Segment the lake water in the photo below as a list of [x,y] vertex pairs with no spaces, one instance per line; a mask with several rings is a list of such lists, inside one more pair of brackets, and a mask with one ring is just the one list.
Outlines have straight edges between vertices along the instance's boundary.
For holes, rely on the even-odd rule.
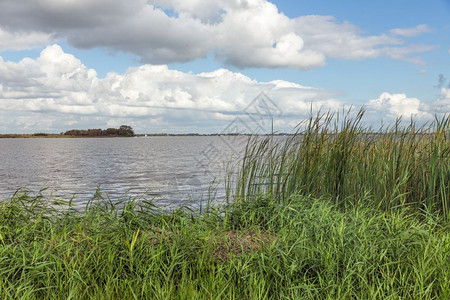
[[[92,198],[98,186],[102,192],[113,200],[119,198],[125,194],[132,197],[138,196],[153,200],[159,206],[170,206],[196,202],[207,199],[212,186],[219,200],[224,198],[224,189],[225,167],[228,162],[236,162],[245,145],[244,137],[217,136],[171,137],[107,138],[76,138],[72,139],[58,138],[0,139],[0,200],[9,199],[18,188],[25,188],[36,193],[42,188],[47,188],[44,194],[68,199],[75,195],[74,204],[83,205]],[[216,184],[211,185],[214,180]]]

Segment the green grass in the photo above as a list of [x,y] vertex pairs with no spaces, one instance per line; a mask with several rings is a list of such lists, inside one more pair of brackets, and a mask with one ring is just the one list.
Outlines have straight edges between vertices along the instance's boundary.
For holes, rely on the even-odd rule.
[[310,119],[303,131],[281,143],[270,139],[256,139],[249,144],[236,177],[231,177],[227,184],[228,205],[203,207],[199,212],[185,207],[169,212],[161,211],[144,199],[125,199],[113,202],[97,193],[84,209],[76,209],[71,202],[19,192],[6,201],[0,202],[0,299],[450,299],[449,118],[439,119],[425,127],[416,128],[414,123],[404,127],[399,122],[377,134],[362,125],[362,111],[354,118],[323,114]]
[[293,299],[297,298],[320,299],[380,298],[405,299],[448,299],[450,295],[450,228],[438,217],[432,214],[419,216],[400,210],[388,213],[362,206],[344,211],[330,199],[293,196],[282,202],[270,197],[256,197],[253,201],[226,208],[209,208],[198,214],[186,209],[180,209],[169,214],[157,210],[148,202],[127,201],[117,206],[101,199],[95,200],[82,213],[64,204],[55,205],[40,196],[18,195],[2,204],[0,210],[0,299],[142,299]]

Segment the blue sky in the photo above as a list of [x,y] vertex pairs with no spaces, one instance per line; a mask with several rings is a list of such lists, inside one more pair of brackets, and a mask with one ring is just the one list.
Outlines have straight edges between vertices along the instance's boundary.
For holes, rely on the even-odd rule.
[[244,108],[263,90],[282,111],[275,123],[277,131],[288,131],[308,115],[310,108],[335,111],[350,106],[365,106],[368,111],[368,123],[378,124],[380,119],[393,120],[399,116],[425,121],[450,112],[450,16],[450,0],[416,1],[297,1],[235,0],[188,1],[174,0],[131,1],[107,0],[77,1],[35,0],[18,3],[12,0],[4,0],[0,5],[0,100],[2,106],[0,132],[58,132],[70,129],[130,125],[139,132],[220,132],[237,117],[245,118]]

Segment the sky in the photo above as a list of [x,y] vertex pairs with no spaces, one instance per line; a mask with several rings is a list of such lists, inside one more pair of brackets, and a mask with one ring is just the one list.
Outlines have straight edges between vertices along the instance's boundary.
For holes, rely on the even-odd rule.
[[274,131],[289,132],[313,111],[341,112],[352,108],[354,112],[363,107],[367,124],[374,127],[393,122],[398,117],[423,123],[450,113],[450,0],[341,1],[323,0],[310,1],[220,0],[0,0],[0,133],[57,133],[73,129],[118,127],[123,124],[129,125],[138,133],[181,133],[262,132],[271,130],[266,117],[273,119]]

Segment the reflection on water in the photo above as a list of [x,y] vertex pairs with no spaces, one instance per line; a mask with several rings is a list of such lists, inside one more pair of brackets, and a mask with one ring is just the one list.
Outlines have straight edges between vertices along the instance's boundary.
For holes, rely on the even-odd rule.
[[93,197],[98,185],[112,200],[126,193],[132,197],[147,194],[149,199],[154,197],[155,203],[160,205],[179,204],[189,200],[196,201],[207,198],[212,180],[216,181],[216,191],[219,198],[224,196],[223,183],[226,162],[236,161],[236,152],[240,152],[244,143],[234,144],[232,150],[224,137],[210,136],[212,137],[158,137],[136,138],[90,138],[68,139],[45,138],[27,139],[0,139],[0,199],[8,199],[18,188],[26,188],[32,191],[37,191],[44,187],[48,187],[47,193],[53,192],[55,196],[70,197],[76,194],[74,202],[81,205]]

